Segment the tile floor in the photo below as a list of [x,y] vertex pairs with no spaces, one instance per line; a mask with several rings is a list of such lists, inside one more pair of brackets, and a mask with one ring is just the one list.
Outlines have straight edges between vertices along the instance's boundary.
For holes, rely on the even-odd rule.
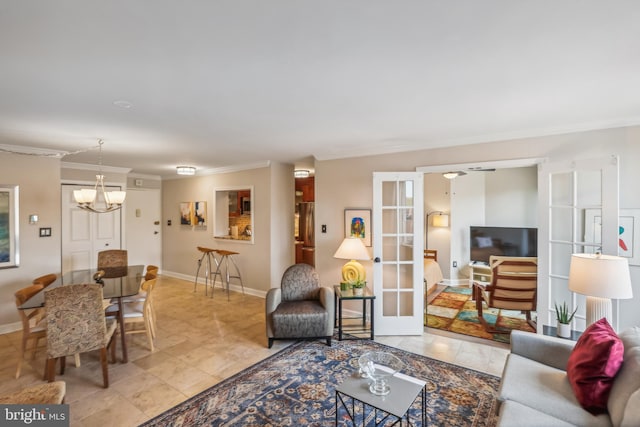
[[[81,367],[76,369],[72,359],[68,360],[65,375],[56,377],[67,382],[66,403],[70,404],[71,426],[136,426],[173,406],[289,345],[287,341],[276,341],[271,349],[267,348],[264,319],[264,299],[232,292],[228,302],[225,294],[218,286],[213,298],[205,297],[203,285],[199,285],[197,292],[193,293],[193,283],[173,278],[160,276],[155,290],[158,330],[155,352],[149,352],[144,334],[128,335],[129,363],[109,364],[110,388],[103,388],[98,354],[88,353],[81,356]],[[509,349],[505,345],[427,329],[422,336],[389,336],[376,338],[379,342],[437,359],[500,376]],[[0,394],[41,382],[44,369],[45,351],[41,349],[34,360],[25,360],[20,379],[14,379],[21,332],[0,335]]]

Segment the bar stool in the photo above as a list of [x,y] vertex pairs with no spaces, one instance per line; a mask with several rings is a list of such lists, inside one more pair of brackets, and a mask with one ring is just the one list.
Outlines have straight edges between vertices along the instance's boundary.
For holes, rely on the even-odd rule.
[[[212,297],[215,284],[216,276],[220,276],[220,280],[223,287],[224,287],[222,276],[219,270],[220,266],[220,263],[216,257],[217,250],[198,246],[198,251],[202,252],[202,256],[197,261],[198,265],[195,278],[194,287],[194,293],[197,289],[199,271],[204,260],[205,263],[205,295],[208,294],[209,279],[213,276],[213,281],[211,285],[212,289]],[[213,268],[215,262],[215,273]]]
[[[241,285],[243,296],[244,294],[244,288],[241,276],[240,271],[234,259],[233,260],[233,256],[240,253],[226,250],[219,250],[214,251],[221,257],[217,264],[217,268],[214,274],[214,281],[213,285],[215,285],[215,276],[220,275],[222,281],[221,269],[224,262],[225,277],[226,279],[226,287],[228,299],[229,301],[230,293],[230,279],[238,279]],[[235,275],[230,274],[229,267],[229,259],[233,265],[235,269]],[[213,289],[212,291],[212,298],[213,296]],[[222,283],[222,284],[224,288],[224,283]]]

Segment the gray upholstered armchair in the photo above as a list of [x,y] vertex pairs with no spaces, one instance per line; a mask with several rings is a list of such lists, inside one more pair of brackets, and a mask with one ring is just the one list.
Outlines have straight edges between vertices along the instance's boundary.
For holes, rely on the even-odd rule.
[[291,339],[324,338],[330,347],[334,326],[335,303],[332,289],[320,285],[319,276],[313,267],[307,264],[295,264],[287,269],[283,275],[281,282],[281,288],[273,288],[268,291],[266,301],[266,328],[269,349],[271,348],[275,339]]

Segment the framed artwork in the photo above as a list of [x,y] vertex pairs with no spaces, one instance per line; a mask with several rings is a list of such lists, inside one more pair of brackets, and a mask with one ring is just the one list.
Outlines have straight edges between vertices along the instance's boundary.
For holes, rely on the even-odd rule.
[[180,225],[192,225],[194,219],[193,202],[180,202]]
[[15,185],[4,185],[0,184],[0,268],[19,267],[19,213],[18,209],[19,203],[19,186]]
[[206,201],[195,201],[194,204],[194,213],[193,218],[192,216],[193,221],[192,225],[203,227],[206,227],[207,223],[207,205]]
[[[619,209],[618,256],[628,258],[629,265],[640,265],[640,209]],[[600,243],[601,239],[601,214],[599,209],[585,209],[585,242],[596,243]]]
[[345,217],[345,237],[357,237],[363,240],[364,246],[371,247],[371,232],[372,228],[371,219],[371,209],[345,209],[344,213]]

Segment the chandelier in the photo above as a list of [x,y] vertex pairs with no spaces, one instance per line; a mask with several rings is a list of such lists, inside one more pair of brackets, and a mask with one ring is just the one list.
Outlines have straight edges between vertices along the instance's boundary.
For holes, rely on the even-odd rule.
[[[125,199],[126,191],[105,191],[104,182],[104,176],[102,173],[102,149],[103,141],[99,139],[99,174],[96,175],[96,183],[93,189],[87,189],[73,190],[74,198],[79,208],[96,213],[104,213],[114,211],[120,209]],[[103,196],[99,198],[105,203],[103,208],[98,207],[96,203],[96,199],[98,195],[98,189]]]

